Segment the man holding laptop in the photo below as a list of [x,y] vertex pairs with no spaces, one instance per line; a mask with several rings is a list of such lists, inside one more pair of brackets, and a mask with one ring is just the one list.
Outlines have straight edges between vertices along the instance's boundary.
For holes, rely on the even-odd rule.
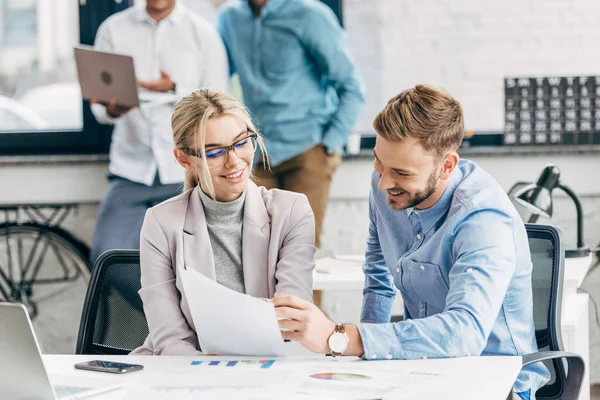
[[224,47],[216,30],[204,19],[187,11],[177,0],[148,0],[144,7],[131,8],[111,16],[99,27],[95,42],[95,49],[106,52],[128,55],[133,58],[136,78],[141,89],[157,94],[161,92],[172,97],[172,101],[159,101],[151,105],[132,108],[120,104],[118,97],[102,104],[93,101],[92,110],[99,123],[114,125],[110,154],[109,174],[110,186],[100,208],[92,248],[91,263],[106,250],[118,248],[138,248],[140,231],[146,209],[180,193],[184,177],[184,171],[174,159],[170,120],[175,100],[185,94],[202,87],[209,87],[227,90],[229,77],[227,59]]

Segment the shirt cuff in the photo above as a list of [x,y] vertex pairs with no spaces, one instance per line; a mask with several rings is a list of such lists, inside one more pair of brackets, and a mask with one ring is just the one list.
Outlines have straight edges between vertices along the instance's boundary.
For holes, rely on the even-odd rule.
[[357,327],[361,336],[364,353],[362,358],[368,360],[402,359],[402,350],[400,340],[397,336],[394,328],[395,324],[389,323],[384,324],[359,324]]
[[100,104],[91,104],[91,109],[96,119],[99,123],[107,125],[113,125],[117,118],[114,118],[109,115],[107,111],[105,106]]
[[361,314],[361,322],[380,323],[389,323],[391,316],[391,309],[395,298],[373,292],[366,292],[363,298],[363,302]]
[[336,131],[329,131],[324,134],[323,143],[322,141],[323,146],[331,150],[337,154],[343,154],[343,147],[346,141],[346,137],[342,135]]

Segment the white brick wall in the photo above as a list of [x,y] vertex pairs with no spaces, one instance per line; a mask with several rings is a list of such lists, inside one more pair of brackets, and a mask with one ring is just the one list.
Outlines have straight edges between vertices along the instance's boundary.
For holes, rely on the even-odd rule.
[[369,92],[366,109],[356,127],[361,130],[371,130],[371,119],[390,97],[418,83],[427,83],[443,86],[464,105],[467,129],[484,130],[501,130],[503,126],[503,78],[507,75],[545,76],[582,75],[600,74],[600,29],[597,22],[600,18],[600,1],[594,0],[404,0],[345,0],[344,5],[345,19],[352,51],[363,73]]

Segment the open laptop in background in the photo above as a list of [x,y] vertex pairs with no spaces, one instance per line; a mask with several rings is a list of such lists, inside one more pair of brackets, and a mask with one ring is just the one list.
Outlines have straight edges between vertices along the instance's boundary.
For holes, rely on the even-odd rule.
[[97,387],[58,386],[54,388],[51,384],[44,366],[38,342],[34,333],[32,324],[25,306],[20,304],[0,303],[0,398],[14,400],[76,400],[117,389],[124,385]]
[[141,105],[152,106],[167,103],[173,103],[177,102],[177,96],[173,93],[152,92],[138,87],[133,58],[126,55],[99,51],[90,46],[79,45],[74,48],[78,77],[83,99],[94,100],[104,104],[114,98],[118,99],[116,104],[127,107],[137,107]]
[[124,55],[99,51],[89,46],[76,46],[74,50],[77,71],[83,99],[105,103],[116,97],[118,105],[129,107],[136,107],[140,104],[134,66],[133,57]]

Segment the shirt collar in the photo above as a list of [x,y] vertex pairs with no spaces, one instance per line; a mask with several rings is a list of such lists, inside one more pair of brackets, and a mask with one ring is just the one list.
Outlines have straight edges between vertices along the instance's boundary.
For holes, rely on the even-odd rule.
[[[291,0],[269,0],[265,5],[261,11],[261,15],[263,18],[267,15],[276,12],[287,2]],[[250,9],[250,10],[253,14],[253,9],[250,0],[247,0],[246,3]]]
[[462,179],[463,174],[458,166],[452,172],[449,183],[441,197],[432,207],[424,210],[418,210],[414,208],[407,209],[407,215],[410,215],[412,211],[417,215],[420,221],[423,232],[425,235],[440,219],[440,218],[446,214],[449,208],[455,191]]
[[[172,11],[164,20],[176,24],[180,22],[186,12],[185,8],[181,2],[182,1],[176,1],[175,7]],[[145,5],[143,5],[138,7],[135,13],[135,17],[137,21],[141,22],[146,21],[152,24],[156,24],[156,22],[148,13]]]

